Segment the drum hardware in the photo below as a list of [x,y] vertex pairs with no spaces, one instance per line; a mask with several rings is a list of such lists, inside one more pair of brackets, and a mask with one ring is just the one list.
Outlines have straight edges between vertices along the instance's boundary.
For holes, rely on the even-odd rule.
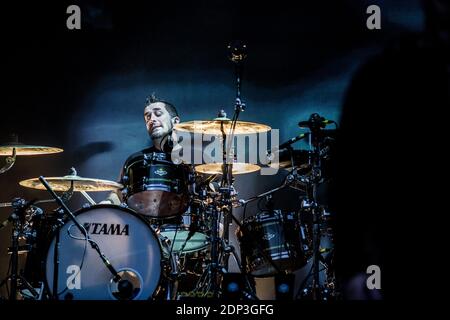
[[24,230],[26,210],[35,202],[33,201],[26,202],[24,199],[19,198],[15,198],[11,203],[13,210],[10,216],[7,220],[8,222],[12,222],[13,226],[11,237],[11,245],[10,249],[11,259],[11,273],[0,283],[0,287],[6,284],[10,280],[10,286],[9,299],[13,301],[17,300],[18,288],[25,287],[32,294],[34,298],[38,298],[39,294],[23,276],[19,274],[19,252],[21,248],[19,244],[19,239],[22,237],[29,237],[30,235],[25,233]]
[[[34,204],[38,204],[51,203],[56,201],[53,199],[46,199],[44,200],[38,200],[34,202]],[[0,208],[12,207],[13,205],[13,203],[11,202],[6,202],[4,203],[0,203]],[[0,230],[8,224],[7,220],[0,224]]]
[[[40,176],[39,180],[64,211],[70,218],[86,240],[90,244],[91,248],[95,250],[102,261],[113,277],[113,282],[117,284],[117,289],[120,294],[117,298],[121,299],[128,299],[131,297],[133,284],[130,280],[123,278],[113,266],[97,244],[89,235],[84,226],[81,225],[71,211],[57,194],[53,190],[44,177]],[[55,246],[54,259],[54,272],[53,285],[52,298],[58,301],[58,285],[59,255],[58,251],[60,230],[58,230]]]
[[[234,112],[227,137],[223,121],[220,126],[223,143],[223,163],[222,167],[223,173],[219,191],[223,205],[223,240],[226,245],[229,241],[229,227],[232,222],[233,213],[232,196],[235,194],[233,184],[233,162],[234,155],[231,151],[237,124],[240,113],[245,111],[246,105],[241,99],[241,89],[243,69],[243,63],[247,56],[247,45],[239,41],[236,41],[229,44],[228,48],[229,52],[229,59],[235,65],[236,87],[236,94]],[[215,224],[216,230],[213,229],[213,244],[219,234],[218,219]],[[228,259],[229,255],[225,253],[224,258],[225,271],[228,271]],[[216,255],[211,254],[213,264],[219,265]],[[213,290],[214,294],[218,290],[219,286],[213,283]],[[213,246],[212,252],[218,247]],[[227,147],[226,144],[227,138],[229,138]],[[219,113],[219,117],[224,115]]]
[[[13,225],[11,237],[11,247],[7,249],[11,257],[11,274],[6,277],[0,285],[1,286],[5,285],[9,280],[11,284],[9,295],[10,300],[17,300],[18,288],[25,287],[34,299],[39,299],[42,294],[42,290],[38,293],[28,281],[23,276],[18,273],[18,255],[22,252],[29,252],[30,248],[29,242],[23,246],[19,245],[19,240],[23,239],[27,242],[37,235],[31,232],[29,217],[32,216],[26,212],[31,207],[41,210],[32,204],[51,202],[54,200],[42,200],[38,201],[34,200],[26,202],[20,198],[15,198],[11,203],[1,203],[0,207],[12,207],[13,211],[9,217],[0,226],[0,230],[11,222]],[[40,146],[28,145],[18,142],[18,135],[12,134],[11,141],[0,145],[0,156],[7,156],[5,160],[6,164],[0,170],[0,174],[4,173],[11,169],[15,163],[17,156],[49,154],[62,152],[63,150],[59,148]]]
[[[233,174],[253,172],[259,170],[259,166],[243,164],[237,164],[234,171],[234,156],[232,152],[232,144],[235,134],[245,134],[270,131],[270,127],[254,123],[238,121],[240,113],[244,111],[246,106],[241,99],[241,89],[242,63],[246,56],[246,45],[238,42],[229,45],[229,58],[235,64],[236,77],[236,94],[233,118],[229,120],[224,111],[220,110],[216,119],[209,121],[193,121],[175,125],[174,129],[180,131],[186,131],[191,133],[217,135],[221,137],[223,158],[221,164],[210,164],[197,166],[196,169],[201,173],[215,175],[208,183],[202,184],[197,194],[206,195],[206,214],[209,221],[210,261],[206,261],[206,268],[193,291],[203,297],[210,296],[216,298],[220,297],[222,275],[228,272],[228,263],[229,255],[235,253],[233,247],[229,245],[229,227],[233,220],[237,220],[233,217],[233,208],[236,204],[236,191],[233,186],[234,181]],[[221,178],[218,190],[208,190],[209,182],[220,174]],[[223,218],[223,230],[221,236],[220,227],[221,218]],[[242,271],[239,259],[235,259],[238,264]]]
[[16,159],[16,148],[13,148],[12,151],[12,155],[5,158],[5,165],[1,168],[0,169],[0,174],[2,174],[6,172],[12,168],[15,163]]
[[0,156],[6,156],[5,164],[0,170],[0,174],[4,173],[11,169],[15,163],[17,155],[36,155],[47,154],[58,153],[63,151],[63,149],[51,147],[41,146],[28,145],[18,142],[18,137],[15,133],[10,136],[11,141],[6,143],[0,144]]
[[[164,266],[166,270],[165,269],[166,276],[168,281],[167,281],[165,297],[166,300],[176,300],[177,296],[178,288],[178,282],[181,275],[179,271],[179,253],[173,250],[173,243],[168,238],[163,236],[162,245],[168,248],[168,256],[169,254],[168,261],[169,263]],[[176,231],[175,236],[176,238]]]
[[327,120],[316,113],[313,113],[308,120],[299,122],[300,128],[309,128],[309,154],[308,163],[311,170],[306,179],[301,178],[305,176],[297,175],[296,180],[302,179],[302,182],[305,186],[306,196],[303,200],[301,205],[300,212],[305,211],[312,217],[312,266],[311,270],[312,274],[311,298],[314,300],[320,300],[329,294],[328,289],[321,286],[319,277],[320,269],[320,264],[323,259],[321,255],[320,240],[322,232],[321,227],[321,223],[325,212],[323,206],[319,205],[317,198],[317,189],[322,180],[322,165],[321,161],[324,155],[324,150],[328,150],[326,146],[322,146],[326,136],[322,130],[329,124],[337,124],[333,121]]

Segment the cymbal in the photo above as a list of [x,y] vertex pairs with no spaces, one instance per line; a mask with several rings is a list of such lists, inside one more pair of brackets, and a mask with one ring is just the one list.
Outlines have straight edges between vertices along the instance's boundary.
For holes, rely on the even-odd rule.
[[[233,175],[244,174],[258,171],[260,170],[260,166],[254,164],[242,163],[233,163],[233,168],[232,173]],[[197,172],[205,174],[219,174],[219,175],[223,173],[222,167],[222,163],[212,163],[210,164],[204,164],[196,166],[195,168]]]
[[17,150],[16,151],[16,155],[31,155],[50,154],[63,152],[63,149],[52,147],[43,146],[27,145],[21,143],[15,142],[11,142],[13,143],[8,143],[0,144],[0,156],[11,156],[13,153],[13,149]]
[[[89,178],[85,178],[73,175],[69,175],[62,177],[51,177],[45,178],[51,187],[55,191],[66,191],[70,189],[72,182],[74,191],[96,192],[97,191],[111,191],[121,189],[123,188],[123,185],[113,181]],[[19,182],[20,185],[29,188],[41,190],[46,190],[45,186],[40,182],[39,178],[31,178],[33,179],[24,180]]]
[[[198,133],[216,135],[221,135],[222,133],[221,129],[223,124],[224,133],[228,135],[229,134],[232,121],[226,118],[216,118],[215,120],[199,121],[201,120],[192,121],[176,124],[174,127],[175,130],[180,131],[194,133]],[[269,126],[261,124],[251,122],[241,121],[237,121],[235,128],[235,134],[251,134],[270,131],[271,129]]]

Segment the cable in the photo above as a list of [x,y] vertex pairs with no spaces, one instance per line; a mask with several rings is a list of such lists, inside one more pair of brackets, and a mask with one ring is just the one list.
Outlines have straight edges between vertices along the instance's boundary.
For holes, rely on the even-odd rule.
[[246,217],[246,211],[248,202],[245,202],[243,210],[243,215],[242,220],[244,221]]
[[[75,224],[71,224],[73,225],[70,225],[67,231],[68,234],[70,238],[77,240],[80,240],[85,241],[83,252],[79,269],[76,274],[75,277],[76,277],[80,274],[83,267],[86,255],[87,249],[87,245],[89,241],[90,241],[96,244],[96,242],[88,238],[88,236],[86,236],[83,238],[77,237],[71,234],[70,231],[73,226],[75,226]],[[66,292],[68,289],[67,284],[66,286],[62,291],[57,293],[58,296]],[[87,233],[86,229],[82,226],[84,230],[86,235],[87,235]]]
[[[308,274],[302,282],[295,296],[296,298],[304,288],[308,279],[313,275],[314,264],[312,263],[310,270],[308,273]],[[327,267],[325,266],[317,272],[319,272],[319,273],[325,270],[327,270]]]
[[[171,245],[169,252],[169,259],[172,260],[173,263],[175,263],[177,262],[173,260],[172,254],[177,235],[179,226],[181,225],[179,223],[177,226],[176,224],[175,234],[172,242]],[[184,250],[184,247],[183,248]]]
[[10,291],[8,283],[8,278],[11,276],[9,275],[11,270],[12,264],[12,258],[11,256],[9,263],[7,274],[8,275],[6,279],[4,280],[6,280],[5,284],[7,293],[7,297],[11,296],[10,295]]

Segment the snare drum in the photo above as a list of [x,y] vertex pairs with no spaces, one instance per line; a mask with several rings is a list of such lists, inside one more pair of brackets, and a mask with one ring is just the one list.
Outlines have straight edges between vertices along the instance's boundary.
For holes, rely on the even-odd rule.
[[54,255],[56,240],[56,235],[49,246],[46,261],[46,280],[51,293],[53,296],[53,284],[56,271],[58,284],[57,293],[58,299],[91,300],[144,300],[152,297],[160,282],[162,257],[162,253],[158,237],[148,223],[130,209],[111,205],[98,205],[82,209],[75,213],[77,220],[83,225],[93,241],[97,243],[100,249],[106,256],[122,278],[129,281],[129,293],[126,297],[113,279],[113,275],[102,261],[97,251],[92,248],[85,238],[71,220],[67,221],[61,228],[60,232],[59,255],[59,266],[55,271]]
[[247,272],[254,276],[262,277],[271,276],[278,272],[293,271],[305,265],[307,261],[303,248],[298,221],[295,218],[295,214],[283,212],[279,210],[275,210],[260,213],[244,220],[242,227],[237,229],[237,236],[240,243],[241,251],[241,256],[245,265]]
[[125,186],[124,194],[124,198],[127,204],[130,208],[143,215],[151,217],[160,218],[174,217],[182,214],[187,209],[189,200],[188,187],[188,173],[184,166],[175,164],[167,159],[167,154],[163,153],[153,152],[142,154],[127,161],[124,170],[122,181]]

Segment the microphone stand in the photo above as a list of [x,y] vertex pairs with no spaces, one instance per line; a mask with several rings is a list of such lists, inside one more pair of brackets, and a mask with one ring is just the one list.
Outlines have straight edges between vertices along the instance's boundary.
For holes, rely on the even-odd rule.
[[[244,102],[241,99],[241,88],[243,69],[243,62],[247,55],[246,51],[247,49],[245,44],[239,41],[235,41],[228,46],[229,52],[229,59],[235,64],[236,90],[236,95],[234,112],[228,137],[229,138],[226,150],[225,147],[226,136],[222,126],[222,134],[224,151],[223,156],[223,175],[220,188],[224,195],[223,200],[226,209],[223,217],[224,221],[223,238],[228,245],[229,239],[229,227],[232,222],[233,208],[231,199],[233,187],[233,177],[232,173],[234,156],[231,152],[231,148],[233,143],[236,126],[240,113],[244,111],[246,106]],[[228,261],[229,255],[226,255],[224,261],[226,270],[228,270]]]
[[[227,252],[227,247],[229,243],[229,227],[232,222],[232,211],[233,175],[232,175],[234,155],[231,154],[231,148],[233,144],[235,129],[240,112],[244,111],[246,105],[241,100],[242,61],[246,58],[246,45],[240,42],[235,42],[228,45],[229,53],[229,58],[235,65],[236,89],[235,109],[228,135],[226,134],[224,123],[230,121],[226,117],[225,113],[221,111],[217,120],[221,121],[222,147],[223,156],[222,171],[222,178],[219,189],[220,201],[214,200],[213,204],[210,209],[212,215],[211,254],[211,268],[209,271],[211,279],[212,293],[215,298],[219,297],[220,282],[219,273],[226,273],[228,269],[229,252]],[[223,239],[219,239],[220,213],[223,213]],[[224,266],[220,265],[220,249],[224,253],[223,260]]]
[[323,137],[321,131],[324,125],[319,121],[315,121],[320,118],[317,114],[313,114],[308,122],[310,131],[309,140],[309,145],[310,149],[309,154],[309,164],[312,169],[311,176],[307,184],[306,191],[306,198],[303,202],[302,210],[306,208],[312,213],[312,223],[313,233],[312,238],[313,262],[312,299],[315,300],[320,300],[322,295],[319,276],[320,274],[320,263],[321,259],[320,246],[320,241],[321,233],[320,226],[321,216],[323,212],[322,208],[317,201],[317,188],[321,178],[321,140]]
[[[100,249],[97,243],[92,240],[84,227],[81,225],[73,214],[63,201],[53,190],[43,176],[39,176],[39,180],[60,206],[63,211],[69,216],[76,226],[87,240],[91,246],[98,254],[102,261],[111,273],[113,276],[113,281],[117,283],[123,279],[121,277],[102,251]],[[54,271],[53,294],[53,299],[58,300],[58,276],[57,278],[58,270],[58,264],[59,266],[58,255],[54,258],[56,268]],[[55,254],[57,254],[57,250],[55,247]],[[127,281],[126,279],[122,281]]]

